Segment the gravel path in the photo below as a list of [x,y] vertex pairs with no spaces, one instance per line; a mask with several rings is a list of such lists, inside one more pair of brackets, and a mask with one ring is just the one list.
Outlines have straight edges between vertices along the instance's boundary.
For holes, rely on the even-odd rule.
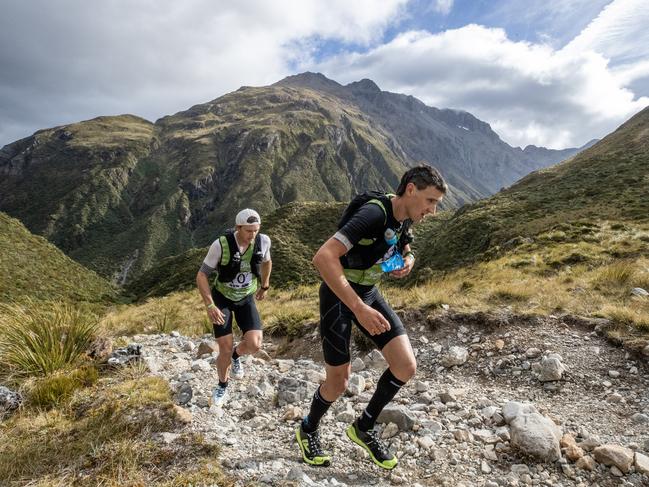
[[[510,401],[533,404],[539,412],[576,438],[587,457],[598,444],[617,444],[642,454],[649,452],[649,358],[631,355],[598,335],[591,325],[569,325],[560,317],[526,318],[445,313],[430,318],[412,312],[403,317],[418,358],[418,374],[398,395],[386,421],[377,427],[401,461],[394,471],[384,471],[372,464],[363,451],[344,436],[344,430],[365,406],[385,365],[379,353],[353,351],[354,370],[348,393],[336,402],[321,424],[322,443],[333,455],[333,465],[323,469],[302,464],[294,436],[296,425],[308,407],[317,383],[324,378],[324,367],[319,356],[319,340],[315,330],[289,346],[267,340],[261,353],[244,359],[246,374],[243,379],[230,381],[228,402],[220,409],[209,405],[209,398],[217,376],[212,364],[216,353],[196,357],[200,341],[176,335],[135,336],[152,371],[168,379],[175,391],[185,391],[177,399],[193,416],[187,428],[222,446],[220,456],[224,469],[241,485],[406,485],[485,486],[512,485],[603,485],[649,485],[649,478],[640,466],[631,466],[626,473],[594,461],[594,471],[585,470],[563,456],[557,461],[539,461],[521,452],[511,441],[511,428],[503,418],[503,406]],[[564,369],[561,380],[542,382],[545,360],[553,353]],[[165,436],[163,441],[174,442],[174,434]],[[298,353],[305,358],[288,358]]]

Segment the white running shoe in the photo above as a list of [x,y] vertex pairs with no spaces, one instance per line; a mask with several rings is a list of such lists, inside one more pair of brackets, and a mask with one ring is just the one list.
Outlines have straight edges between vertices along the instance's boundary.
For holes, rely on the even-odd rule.
[[212,397],[212,405],[219,407],[223,405],[226,401],[227,397],[227,387],[222,387],[217,385],[217,387],[213,390]]
[[231,377],[237,379],[241,379],[244,375],[244,370],[243,365],[241,361],[241,358],[239,358],[235,360],[233,358],[232,363],[232,365],[230,373]]

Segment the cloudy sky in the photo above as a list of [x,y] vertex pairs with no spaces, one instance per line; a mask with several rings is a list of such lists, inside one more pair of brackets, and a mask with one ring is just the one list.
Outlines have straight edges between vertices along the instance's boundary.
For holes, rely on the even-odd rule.
[[364,78],[373,79],[383,90],[411,94],[432,106],[467,110],[492,125],[502,139],[514,146],[539,145],[554,148],[580,146],[592,138],[601,138],[649,103],[649,2],[642,0],[267,0],[107,0],[92,2],[85,0],[0,0],[0,146],[42,129],[104,115],[131,113],[152,120],[218,97],[243,85],[265,85],[301,71],[318,71],[343,84]]

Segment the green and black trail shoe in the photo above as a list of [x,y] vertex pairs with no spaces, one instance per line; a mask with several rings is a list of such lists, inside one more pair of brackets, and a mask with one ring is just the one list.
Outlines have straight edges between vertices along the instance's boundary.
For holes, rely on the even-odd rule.
[[304,432],[301,424],[296,431],[296,438],[301,451],[304,462],[316,466],[329,466],[331,462],[331,456],[323,452],[320,443],[319,433],[318,430],[311,433]]
[[395,455],[390,454],[388,450],[379,440],[375,431],[371,430],[364,432],[359,429],[357,425],[357,420],[352,425],[347,428],[346,433],[351,440],[368,451],[373,462],[384,469],[392,469],[399,463]]

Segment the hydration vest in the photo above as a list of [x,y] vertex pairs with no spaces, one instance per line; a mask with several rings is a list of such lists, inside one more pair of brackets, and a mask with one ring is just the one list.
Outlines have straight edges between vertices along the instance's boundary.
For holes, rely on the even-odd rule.
[[216,279],[220,282],[227,283],[235,279],[241,271],[241,266],[242,260],[250,262],[250,270],[257,279],[261,279],[261,263],[263,259],[263,255],[261,251],[261,234],[257,233],[251,253],[249,248],[242,256],[235,238],[233,230],[228,230],[225,234],[219,237],[222,251],[220,260],[217,266],[217,270],[218,274]]
[[[394,195],[372,191],[355,196],[343,213],[338,225],[338,229],[342,228],[361,207],[366,204],[375,204],[383,210],[384,216],[384,224],[379,231],[358,241],[340,260],[348,280],[365,285],[373,285],[380,279],[382,272],[377,264],[393,246],[386,242],[385,233],[390,227],[388,223],[394,220],[391,199]],[[399,239],[394,247],[396,251],[402,253],[405,246],[414,240],[410,228],[412,222],[408,219],[397,229],[393,229]]]

